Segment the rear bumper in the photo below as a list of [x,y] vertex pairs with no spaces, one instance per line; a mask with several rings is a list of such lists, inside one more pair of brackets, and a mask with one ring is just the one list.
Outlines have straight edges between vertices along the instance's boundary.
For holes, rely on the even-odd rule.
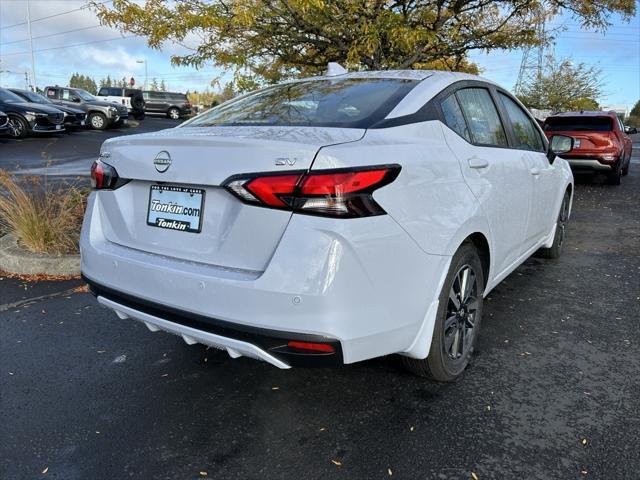
[[568,158],[564,158],[569,164],[573,171],[611,171],[615,166],[618,162],[609,163],[605,163],[600,161],[596,159],[586,159]]
[[[102,305],[112,309],[122,318],[130,318],[143,322],[152,331],[163,330],[180,336],[189,344],[198,343],[225,350],[233,357],[245,356],[265,361],[279,368],[289,368],[293,366],[313,366],[320,367],[337,366],[343,363],[341,346],[338,340],[320,336],[270,330],[244,326],[201,315],[133,297],[125,293],[100,285],[83,275],[83,279],[88,283],[91,291]],[[320,343],[333,347],[334,353],[302,353],[286,347],[289,341]]]
[[[159,319],[154,325],[182,336],[183,328],[191,328],[187,336],[200,342],[230,349],[226,340],[246,342],[261,350],[258,355],[254,350],[231,345],[231,352],[237,352],[275,363],[264,355],[269,355],[288,365],[350,363],[394,353],[413,355],[415,351],[428,351],[429,345],[416,345],[416,340],[437,297],[451,257],[425,254],[389,215],[352,220],[335,220],[311,216],[293,215],[265,270],[259,272],[218,266],[153,254],[108,241],[101,230],[108,227],[100,197],[95,192],[90,195],[81,237],[81,269],[104,304],[130,317],[154,324],[147,315]],[[338,354],[324,357],[295,357],[282,349],[285,340],[332,344]],[[258,335],[258,339],[246,337],[247,332]],[[220,337],[212,340],[208,334]]]

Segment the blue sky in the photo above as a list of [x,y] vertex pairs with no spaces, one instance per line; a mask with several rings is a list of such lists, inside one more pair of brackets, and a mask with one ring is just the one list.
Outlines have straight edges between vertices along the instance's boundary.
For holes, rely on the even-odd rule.
[[[75,71],[93,76],[96,81],[108,74],[113,78],[134,77],[140,86],[144,80],[144,64],[135,60],[147,60],[149,78],[164,79],[169,89],[182,91],[189,90],[204,90],[214,78],[228,79],[229,75],[209,65],[198,70],[191,67],[177,68],[170,64],[170,55],[186,51],[184,47],[173,44],[166,44],[162,51],[149,49],[142,38],[122,38],[118,31],[101,26],[93,13],[83,7],[85,0],[31,0],[31,20],[53,17],[33,22],[33,30],[37,85],[41,87],[54,84],[66,84],[71,74]],[[602,69],[605,95],[599,100],[602,105],[622,104],[632,106],[640,97],[640,13],[629,24],[616,17],[612,19],[613,25],[604,34],[582,30],[575,20],[567,16],[558,16],[550,22],[549,27],[565,29],[558,34],[554,50],[556,58],[569,58],[575,63],[585,63]],[[30,61],[27,25],[27,0],[0,0],[0,86],[25,87],[25,71],[30,71]],[[476,52],[470,57],[483,68],[483,75],[511,89],[517,80],[522,52],[516,51]]]

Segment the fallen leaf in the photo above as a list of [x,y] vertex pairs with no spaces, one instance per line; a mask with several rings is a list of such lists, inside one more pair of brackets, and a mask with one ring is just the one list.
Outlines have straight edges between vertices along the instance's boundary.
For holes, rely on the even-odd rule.
[[49,468],[47,467],[46,466],[42,472],[42,474],[46,474],[47,473]]
[[336,460],[333,460],[332,458],[331,462],[336,465],[339,466],[343,465],[342,464],[340,461]]
[[9,372],[8,371],[9,375],[13,376],[14,374],[14,372]]
[[201,471],[198,473],[202,476],[207,476],[207,472],[205,471]]
[[415,427],[413,426],[411,426],[410,429],[411,432],[413,432]]
[[325,427],[321,427],[319,430],[320,432],[321,430],[321,432],[326,430],[326,428]]
[[274,390],[279,390],[280,387],[275,386],[270,389]]
[[587,445],[587,439],[585,438],[583,438],[581,442],[582,444],[583,445]]
[[170,374],[166,373],[161,375],[162,377],[166,377]]
[[391,476],[393,475],[393,473],[391,469],[392,468],[388,468],[388,475]]
[[74,290],[74,292],[79,293],[87,293],[89,292],[89,288],[87,284],[85,284],[85,285],[77,287]]
[[476,472],[471,472],[471,477],[472,475],[473,480],[478,480],[478,476],[474,473]]

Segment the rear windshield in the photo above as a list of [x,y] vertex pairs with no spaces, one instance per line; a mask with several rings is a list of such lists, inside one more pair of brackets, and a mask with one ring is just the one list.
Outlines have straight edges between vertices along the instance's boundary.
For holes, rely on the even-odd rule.
[[413,80],[389,79],[329,79],[295,82],[267,88],[231,101],[210,110],[183,125],[194,126],[314,126],[352,128],[367,128],[384,118],[417,83]]
[[611,131],[613,126],[610,118],[606,117],[551,117],[546,119],[544,127],[544,131]]

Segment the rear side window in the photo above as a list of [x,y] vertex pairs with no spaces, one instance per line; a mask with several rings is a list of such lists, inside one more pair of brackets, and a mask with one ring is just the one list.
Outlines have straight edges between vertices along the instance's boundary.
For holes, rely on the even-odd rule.
[[612,131],[613,127],[611,118],[607,117],[579,117],[564,116],[560,117],[550,117],[545,120],[544,131]]
[[55,99],[59,98],[58,91],[57,89],[52,89],[54,88],[46,90],[46,94],[47,98],[51,98]]
[[532,150],[539,151],[543,151],[543,143],[538,130],[528,115],[513,100],[503,93],[498,93],[501,99],[513,128],[515,143],[514,147],[520,149]]
[[456,95],[467,120],[469,130],[473,143],[481,145],[508,147],[506,135],[497,110],[495,105],[488,90],[483,88],[466,88],[458,91]]
[[150,92],[149,94],[151,99],[163,100],[166,98],[166,94],[163,92]]
[[443,101],[442,101],[441,106],[445,122],[446,125],[468,141],[472,141],[461,109],[455,96],[452,94]]

